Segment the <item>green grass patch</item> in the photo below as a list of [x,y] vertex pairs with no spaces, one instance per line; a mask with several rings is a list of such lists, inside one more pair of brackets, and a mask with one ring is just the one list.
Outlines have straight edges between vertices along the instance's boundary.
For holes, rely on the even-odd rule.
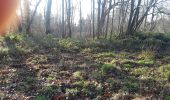
[[104,73],[108,73],[116,69],[116,65],[114,64],[103,64],[101,67],[101,71]]

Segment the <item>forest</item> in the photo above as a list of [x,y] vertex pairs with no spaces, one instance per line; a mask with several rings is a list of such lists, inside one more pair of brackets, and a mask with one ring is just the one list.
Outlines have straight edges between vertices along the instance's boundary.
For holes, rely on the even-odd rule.
[[1,9],[15,4],[13,3],[9,3],[5,5],[2,5],[3,0],[0,0],[0,84],[0,100],[170,100],[170,5],[170,0],[20,0],[15,14],[11,14],[12,20],[8,24],[5,32],[2,32],[2,26],[3,20],[2,16],[10,11]]

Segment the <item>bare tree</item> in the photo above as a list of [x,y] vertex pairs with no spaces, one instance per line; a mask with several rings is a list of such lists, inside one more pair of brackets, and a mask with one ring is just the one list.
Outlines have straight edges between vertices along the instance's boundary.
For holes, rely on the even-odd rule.
[[39,0],[36,4],[35,8],[31,17],[30,18],[29,23],[28,21],[28,26],[26,28],[26,32],[29,33],[30,31],[31,25],[34,19],[35,13],[36,15],[37,9],[38,7],[41,2],[41,0]]
[[136,8],[135,5],[135,0],[131,0],[131,8],[130,15],[129,19],[128,26],[126,33],[126,35],[133,35],[140,26],[141,25],[143,21],[146,17],[148,14],[148,13],[153,6],[155,2],[156,4],[156,2],[153,1],[155,0],[150,0],[149,5],[148,5],[146,10],[142,16],[141,17],[139,16],[141,7],[141,1],[143,0],[138,0]]
[[97,35],[98,39],[99,37],[103,32],[103,28],[105,24],[106,17],[115,6],[119,4],[119,2],[115,3],[112,5],[111,4],[109,8],[106,8],[107,0],[103,0],[102,4],[101,1],[102,0],[98,0],[98,14],[97,27]]

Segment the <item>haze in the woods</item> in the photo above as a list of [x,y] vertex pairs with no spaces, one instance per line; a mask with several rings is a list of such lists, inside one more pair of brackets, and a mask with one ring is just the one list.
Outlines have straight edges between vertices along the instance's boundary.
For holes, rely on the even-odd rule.
[[[12,19],[16,19],[16,23],[11,23],[11,25],[5,25],[10,28],[3,28],[3,33],[7,36],[0,36],[0,100],[170,100],[170,5],[170,0],[21,0],[21,1],[17,10],[17,16],[11,15],[11,12],[15,12],[15,9],[7,11],[8,10],[1,9],[1,7],[10,8],[9,4],[1,6],[3,0],[0,0],[0,30],[2,29],[1,25],[6,22],[10,23],[11,21],[5,19],[12,16]],[[10,5],[14,5],[12,2]]]

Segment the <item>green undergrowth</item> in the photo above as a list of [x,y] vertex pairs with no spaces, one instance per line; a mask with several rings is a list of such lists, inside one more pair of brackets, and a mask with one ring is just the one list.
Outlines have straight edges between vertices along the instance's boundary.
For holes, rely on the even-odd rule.
[[[158,33],[155,34],[151,33],[138,33],[133,36],[125,38],[113,38],[112,40],[106,39],[69,39],[71,38],[64,39],[60,39],[53,35],[49,35],[42,37],[32,37],[27,35],[14,33],[16,34],[11,34],[5,37],[0,37],[0,56],[4,57],[4,59],[0,61],[3,67],[8,66],[7,68],[0,70],[0,75],[4,73],[5,79],[2,75],[1,83],[6,85],[7,83],[14,82],[18,82],[16,87],[12,85],[12,90],[14,87],[16,92],[22,93],[26,95],[30,95],[36,100],[45,100],[49,99],[52,100],[60,97],[64,93],[65,98],[72,100],[85,98],[90,99],[98,99],[104,100],[112,98],[116,96],[113,94],[123,93],[131,95],[134,97],[138,96],[145,97],[148,95],[158,96],[157,97],[163,96],[163,98],[168,100],[170,93],[169,89],[170,77],[170,61],[169,44],[170,40],[169,35]],[[26,57],[20,60],[12,58],[5,57],[8,56],[13,56],[16,58],[22,56]],[[33,96],[28,93],[29,91],[34,92],[38,92]],[[8,71],[3,71],[9,68],[14,68]],[[0,98],[5,96],[0,93]],[[15,75],[5,75],[11,73]],[[15,74],[12,70],[16,70]],[[5,61],[10,60],[7,62]]]
[[[168,46],[169,40],[168,41],[169,36],[167,35],[166,35],[159,33],[154,34],[148,33],[147,34],[137,33],[135,36],[126,38],[116,39],[115,38],[111,40],[107,39],[93,39],[95,40],[89,39],[69,39],[71,38],[64,39],[60,39],[58,38],[54,35],[49,35],[41,37],[31,37],[23,34],[19,34],[15,33],[16,34],[11,34],[5,37],[1,37],[0,41],[3,46],[5,45],[4,41],[5,42],[9,41],[13,43],[14,47],[9,48],[11,49],[15,47],[20,50],[17,52],[29,50],[28,49],[30,45],[31,47],[31,49],[37,49],[40,47],[42,47],[46,49],[54,49],[56,48],[61,50],[59,51],[68,52],[80,52],[80,51],[85,53],[88,52],[88,53],[106,51],[113,50],[124,51],[128,51],[132,52],[141,51],[143,50],[147,52],[142,52],[143,54],[152,55],[150,56],[154,55],[147,51],[148,50],[154,50],[158,51],[170,47]],[[4,54],[8,51],[9,51],[6,46],[5,47],[0,49],[1,53]],[[108,56],[110,55],[111,56],[113,54],[107,54]],[[138,56],[141,57],[145,57],[142,55]]]

